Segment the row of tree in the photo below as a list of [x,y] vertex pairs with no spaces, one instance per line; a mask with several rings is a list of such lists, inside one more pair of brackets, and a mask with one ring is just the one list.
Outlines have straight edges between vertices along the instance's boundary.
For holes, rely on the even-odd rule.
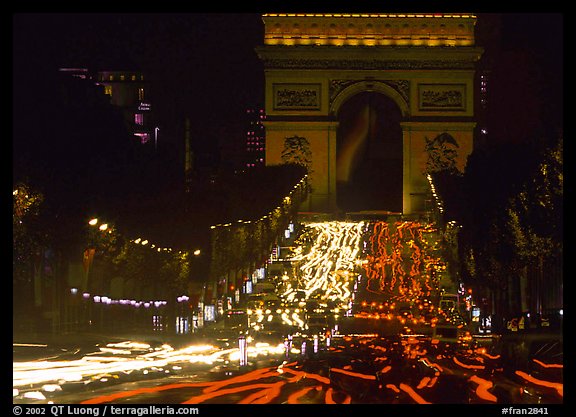
[[[477,92],[483,101],[476,106],[477,132],[474,151],[468,158],[464,174],[458,172],[448,158],[429,168],[436,188],[444,203],[443,219],[446,225],[447,236],[451,239],[451,268],[460,280],[474,289],[475,299],[498,319],[492,324],[498,327],[506,320],[529,311],[534,317],[552,310],[558,311],[563,306],[563,156],[562,15],[556,14],[479,14],[476,40],[485,50],[477,68],[483,90]],[[536,24],[542,30],[532,31]]]
[[[267,204],[255,208],[253,203],[260,200],[252,200],[253,214],[241,220],[240,218],[227,223],[214,226],[211,233],[211,256],[210,279],[217,282],[224,277],[226,284],[226,293],[241,284],[242,277],[247,276],[257,268],[263,266],[268,258],[277,239],[288,226],[290,222],[296,219],[299,206],[306,199],[308,192],[306,169],[298,164],[286,164],[277,166],[265,168],[264,173],[284,180],[277,185],[283,185],[270,190],[274,193],[276,207],[264,214],[258,212],[264,209],[269,209],[274,206]],[[260,186],[259,189],[265,192],[266,188]],[[242,210],[238,210],[238,215],[242,214]]]
[[479,147],[469,157],[465,173],[459,172],[446,156],[440,158],[443,162],[428,167],[437,191],[443,200],[444,212],[441,218],[445,226],[445,236],[449,244],[447,253],[452,274],[475,291],[477,302],[482,302],[487,309],[501,319],[496,325],[502,325],[505,318],[517,317],[528,311],[537,316],[560,310],[563,304],[562,264],[563,260],[563,137],[542,141],[546,146],[528,145],[521,147],[513,143]]

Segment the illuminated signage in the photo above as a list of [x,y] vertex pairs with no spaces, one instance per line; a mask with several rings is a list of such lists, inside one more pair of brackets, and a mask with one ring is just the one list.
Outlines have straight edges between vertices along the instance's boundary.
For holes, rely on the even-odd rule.
[[141,111],[150,111],[151,109],[151,105],[150,103],[140,102],[138,106],[138,110]]
[[203,316],[204,321],[208,321],[210,322],[215,321],[216,317],[215,316],[215,306],[213,305],[205,305],[204,308],[204,318]]

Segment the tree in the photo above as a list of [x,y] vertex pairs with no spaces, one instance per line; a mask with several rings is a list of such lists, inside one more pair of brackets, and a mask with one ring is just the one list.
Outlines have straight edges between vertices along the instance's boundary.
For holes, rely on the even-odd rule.
[[562,276],[561,264],[563,255],[563,161],[562,137],[555,146],[547,150],[532,177],[525,183],[520,191],[510,199],[507,211],[506,235],[513,252],[513,261],[520,266],[520,279],[524,280],[528,293],[522,304],[539,314],[546,308],[559,308],[562,304],[561,284]]
[[37,258],[37,254],[46,243],[46,239],[43,231],[39,223],[39,215],[44,198],[42,193],[34,190],[24,183],[19,183],[15,185],[13,192],[13,272],[14,284],[18,286],[26,285],[30,283],[32,268],[34,263]]

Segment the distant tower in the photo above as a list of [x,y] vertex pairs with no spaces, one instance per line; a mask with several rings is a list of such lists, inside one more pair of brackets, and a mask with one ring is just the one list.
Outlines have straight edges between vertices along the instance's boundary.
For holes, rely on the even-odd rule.
[[265,113],[263,108],[254,107],[246,110],[246,157],[245,168],[252,168],[265,165],[265,132],[263,123],[266,118]]
[[101,71],[97,73],[97,83],[104,86],[104,92],[110,96],[111,104],[122,109],[127,127],[130,133],[137,137],[142,144],[153,142],[156,147],[157,143],[157,136],[158,132],[150,99],[150,83],[144,79],[144,75],[136,71]]

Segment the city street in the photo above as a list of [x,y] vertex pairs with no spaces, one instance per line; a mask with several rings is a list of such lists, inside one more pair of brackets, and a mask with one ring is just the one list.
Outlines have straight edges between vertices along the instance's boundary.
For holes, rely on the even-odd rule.
[[[14,341],[13,386],[13,403],[36,404],[338,404],[561,404],[563,400],[563,361],[553,362],[562,348],[555,335],[526,337],[520,341],[477,341],[472,346],[438,343],[424,336],[406,335],[380,337],[376,334],[342,335],[328,339],[293,338],[292,342],[280,339],[266,343],[251,340],[246,349],[247,365],[240,366],[242,358],[237,339],[228,332],[214,329],[203,335],[163,342],[161,337],[95,342],[88,338],[45,344],[27,344]],[[530,358],[523,363],[506,352],[531,342],[535,349],[530,349]]]
[[[13,372],[12,415],[85,415],[204,414],[203,405],[269,404],[283,411],[264,410],[267,417],[296,414],[287,404],[401,405],[402,417],[413,417],[405,405],[427,408],[426,416],[450,415],[426,405],[469,405],[494,406],[495,414],[551,414],[564,403],[563,294],[563,17],[561,13],[396,12],[384,10],[335,13],[310,13],[270,10],[266,13],[17,13],[12,16],[13,154]],[[378,416],[391,417],[395,407],[378,408]],[[254,414],[251,406],[239,416]]]

